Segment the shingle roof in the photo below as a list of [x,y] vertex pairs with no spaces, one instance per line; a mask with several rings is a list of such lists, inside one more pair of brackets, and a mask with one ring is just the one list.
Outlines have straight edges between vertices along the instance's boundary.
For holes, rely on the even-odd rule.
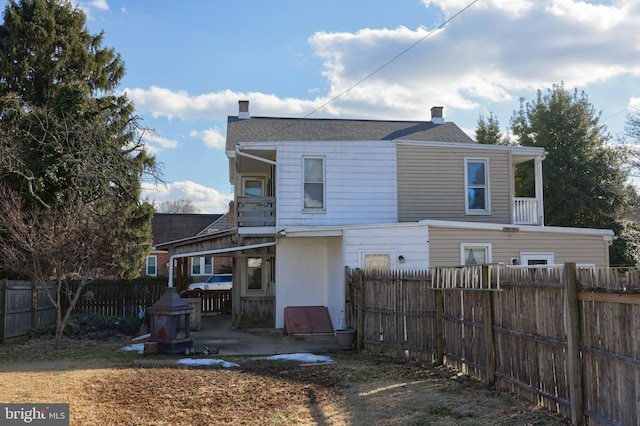
[[170,241],[174,241],[195,236],[197,235],[223,216],[222,214],[183,214],[161,213],[157,213],[153,215],[152,226],[153,246]]
[[476,143],[453,122],[446,122],[442,124],[435,124],[430,121],[393,121],[369,120],[291,118],[253,117],[246,119],[240,119],[236,116],[229,116],[227,127],[227,150],[233,150],[238,142],[267,141],[300,141],[323,140],[350,141],[363,140],[393,140],[397,139],[419,141]]

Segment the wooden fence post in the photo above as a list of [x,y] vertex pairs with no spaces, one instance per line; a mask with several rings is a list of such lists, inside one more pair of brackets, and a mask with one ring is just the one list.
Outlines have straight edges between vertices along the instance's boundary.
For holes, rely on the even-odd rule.
[[2,291],[0,294],[0,343],[5,345],[6,341],[6,328],[7,316],[8,294],[8,279],[3,279],[1,284],[2,286]]
[[573,425],[580,425],[584,424],[583,387],[582,382],[582,368],[580,360],[580,308],[578,298],[578,291],[576,267],[576,263],[565,263],[564,271],[565,279],[565,305],[567,344],[567,357],[569,392],[571,419]]
[[486,289],[483,293],[483,310],[486,348],[486,382],[493,385],[495,381],[495,354],[493,328],[492,292],[489,290],[490,284],[489,265],[482,265],[482,287]]
[[32,292],[32,296],[31,319],[31,327],[36,328],[38,327],[38,289],[37,284],[33,281],[31,281]]
[[361,269],[358,268],[354,271],[357,278],[357,290],[358,294],[357,309],[357,349],[358,353],[362,352],[364,345],[364,329],[365,325],[364,310],[365,293],[364,284],[364,275]]
[[436,312],[436,316],[435,320],[436,328],[436,345],[435,364],[439,366],[443,365],[444,361],[445,344],[444,337],[444,291],[435,288],[434,293]]
[[439,269],[434,269],[432,275],[432,287],[434,290],[434,299],[436,311],[435,311],[436,343],[435,364],[439,366],[444,364],[445,343],[444,338],[444,292],[438,289],[440,284],[438,281],[441,277],[441,273]]

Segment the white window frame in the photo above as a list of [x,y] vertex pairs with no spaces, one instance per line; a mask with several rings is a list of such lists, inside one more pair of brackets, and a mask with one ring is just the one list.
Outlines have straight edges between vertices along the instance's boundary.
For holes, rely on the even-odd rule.
[[265,186],[266,176],[262,174],[250,175],[252,174],[246,174],[241,177],[241,197],[254,197],[246,194],[246,186],[247,182],[253,182],[251,181],[259,182],[261,189],[262,196],[260,197],[265,197]]
[[[468,157],[464,159],[464,197],[465,213],[468,215],[486,215],[491,214],[490,177],[490,162],[489,158]],[[485,172],[485,181],[484,185],[469,185],[468,179],[469,175],[468,171],[470,163],[483,163]],[[469,190],[475,188],[483,188],[485,197],[484,201],[485,207],[484,209],[470,209],[468,196],[469,194]]]
[[[158,263],[157,256],[155,255],[150,255],[146,257],[145,270],[145,274],[148,276],[157,277],[158,275]],[[155,273],[151,274],[149,273],[150,263],[150,259],[154,259],[154,263],[153,268],[155,269]]]
[[[323,156],[303,156],[302,161],[302,206],[303,212],[313,212],[311,213],[325,212],[326,206],[326,158]],[[312,184],[322,184],[322,207],[306,207],[305,187],[307,183]],[[320,160],[322,163],[322,182],[310,181],[306,181],[305,175],[306,160]]]
[[492,263],[492,243],[460,243],[460,265],[466,265],[466,258],[465,253],[466,249],[476,249],[480,248],[485,250],[485,263]]
[[554,265],[555,263],[554,256],[554,252],[520,252],[520,265],[525,266],[529,266],[528,262],[531,260],[545,260],[547,265]]
[[[196,257],[191,257],[191,276],[208,276],[213,275],[214,267],[214,258],[211,256],[200,256]],[[208,273],[206,268],[207,264],[205,259],[211,259],[210,265],[211,267]],[[199,272],[195,273],[196,260],[198,260]]]
[[395,269],[395,253],[392,251],[387,251],[382,250],[378,251],[360,251],[361,261],[361,266],[363,270],[367,270],[367,257],[372,256],[372,257],[381,256],[386,256],[388,260],[389,269]]

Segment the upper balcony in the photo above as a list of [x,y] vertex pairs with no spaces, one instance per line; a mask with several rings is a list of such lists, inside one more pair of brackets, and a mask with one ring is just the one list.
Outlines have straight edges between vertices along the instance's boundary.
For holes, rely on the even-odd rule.
[[276,217],[276,201],[275,197],[263,197],[245,196],[236,198],[236,215],[235,222],[239,228],[263,228],[261,232],[269,232],[267,228],[272,228],[275,233]]

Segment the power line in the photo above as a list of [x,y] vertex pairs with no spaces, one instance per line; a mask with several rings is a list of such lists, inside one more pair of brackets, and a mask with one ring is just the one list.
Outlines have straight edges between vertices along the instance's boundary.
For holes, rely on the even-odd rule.
[[435,29],[431,31],[395,56],[351,86],[328,101],[303,117],[303,118],[307,118],[332,103],[382,70],[429,37],[437,30],[439,30],[463,13],[472,6],[479,0],[473,0],[469,4],[446,20]]
[[[422,42],[431,36],[435,31],[439,30],[463,13],[480,0],[474,0],[442,23],[437,27],[393,57],[358,81],[351,86],[301,118],[304,119],[309,117],[337,100],[385,68]],[[291,123],[291,124],[282,128],[265,138],[267,140],[295,125],[295,123]]]
[[603,122],[615,117],[625,112],[627,112],[627,110],[626,108],[622,110],[601,120],[601,122]]

